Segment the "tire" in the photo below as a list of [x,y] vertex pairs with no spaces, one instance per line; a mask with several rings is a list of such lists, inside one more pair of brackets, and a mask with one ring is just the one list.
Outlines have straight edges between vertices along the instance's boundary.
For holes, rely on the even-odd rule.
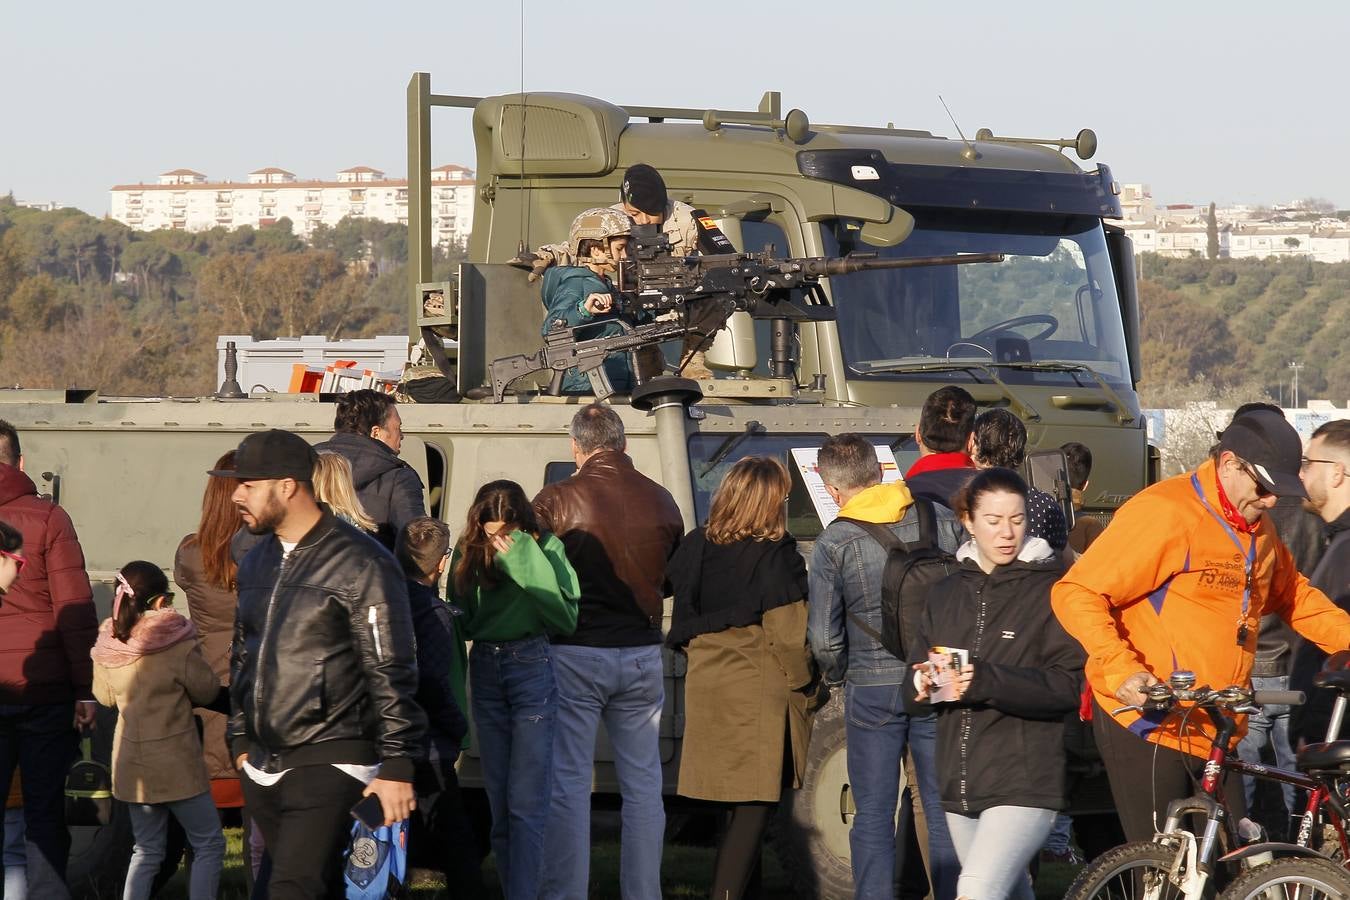
[[1253,869],[1238,877],[1221,895],[1222,900],[1281,900],[1297,896],[1298,900],[1342,900],[1350,895],[1350,872],[1330,861],[1310,858],[1285,858]]
[[772,843],[780,862],[790,875],[800,896],[830,900],[850,900],[854,897],[849,838],[853,812],[846,762],[846,737],[842,688],[837,688],[815,716],[804,779],[801,789],[785,792],[773,830]]
[[[1082,870],[1066,892],[1064,900],[1122,900],[1146,896],[1150,900],[1180,900],[1184,895],[1178,887],[1168,882],[1168,873],[1176,855],[1174,851],[1156,841],[1128,843],[1102,854]],[[1213,896],[1207,885],[1206,896]]]

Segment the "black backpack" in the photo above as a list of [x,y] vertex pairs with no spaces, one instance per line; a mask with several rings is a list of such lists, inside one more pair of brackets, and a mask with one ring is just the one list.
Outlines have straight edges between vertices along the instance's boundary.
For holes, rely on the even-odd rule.
[[906,661],[911,649],[909,643],[917,633],[920,621],[924,613],[929,589],[957,569],[956,557],[938,546],[936,518],[932,501],[915,497],[914,507],[917,514],[920,534],[917,541],[910,543],[900,540],[888,525],[872,523],[841,517],[840,521],[849,522],[864,530],[888,552],[883,572],[881,598],[882,629],[880,633],[850,611],[847,616],[863,631],[881,644],[884,649],[901,661]]

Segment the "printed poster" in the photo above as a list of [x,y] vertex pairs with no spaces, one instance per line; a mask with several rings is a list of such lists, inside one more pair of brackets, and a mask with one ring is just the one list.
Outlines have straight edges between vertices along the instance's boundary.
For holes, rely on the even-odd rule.
[[[817,463],[818,448],[812,447],[791,449],[792,458],[797,471],[806,487],[822,526],[828,526],[839,513],[839,508],[829,495],[819,474]],[[890,483],[902,480],[900,469],[893,453],[888,445],[873,445],[878,461],[881,466],[883,483]]]

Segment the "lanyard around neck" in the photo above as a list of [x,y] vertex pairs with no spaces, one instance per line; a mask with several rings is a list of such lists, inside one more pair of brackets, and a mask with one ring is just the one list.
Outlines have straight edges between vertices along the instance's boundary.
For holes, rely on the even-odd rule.
[[1220,524],[1243,556],[1244,560],[1244,586],[1241,609],[1243,620],[1247,617],[1250,602],[1256,553],[1256,537],[1253,533],[1249,546],[1245,547],[1234,528],[1210,503],[1204,494],[1197,473],[1192,473],[1190,481],[1201,503]]

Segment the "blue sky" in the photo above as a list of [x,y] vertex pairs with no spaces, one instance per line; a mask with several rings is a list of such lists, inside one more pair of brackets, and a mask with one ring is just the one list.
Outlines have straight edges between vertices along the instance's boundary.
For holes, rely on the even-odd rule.
[[[524,87],[586,93],[621,103],[752,109],[764,90],[780,90],[786,107],[802,107],[814,121],[897,125],[954,134],[937,96],[942,94],[968,136],[984,125],[1001,134],[1059,138],[1092,126],[1101,140],[1097,159],[1110,164],[1120,181],[1151,183],[1160,202],[1274,202],[1318,195],[1350,207],[1350,174],[1342,158],[1350,140],[1350,118],[1344,114],[1350,3],[1138,2],[1131,4],[870,2],[799,4],[785,2],[547,3],[525,0]],[[103,215],[113,183],[144,181],[179,165],[238,181],[253,169],[276,164],[305,177],[329,177],[341,168],[364,163],[401,177],[406,169],[404,90],[412,71],[430,71],[435,92],[476,96],[517,91],[521,83],[520,3],[328,2],[63,4],[5,1],[0,72],[0,189],[30,200],[55,200]],[[473,164],[467,112],[442,111],[432,120],[436,161]]]

